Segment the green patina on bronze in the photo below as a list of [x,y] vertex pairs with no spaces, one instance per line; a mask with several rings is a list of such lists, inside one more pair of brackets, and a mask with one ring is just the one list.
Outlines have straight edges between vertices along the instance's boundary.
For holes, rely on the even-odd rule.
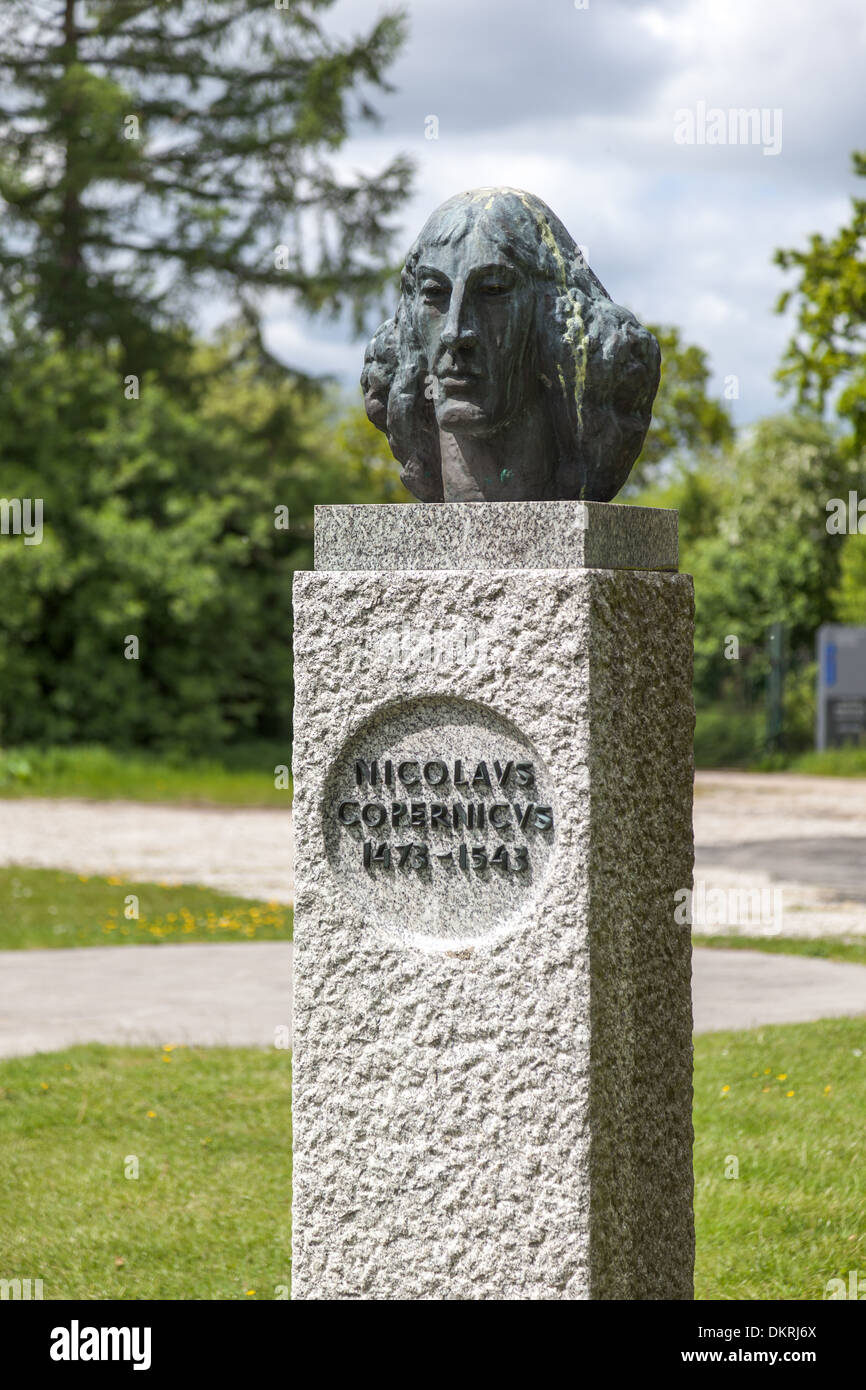
[[472,190],[448,200],[431,215],[405,260],[396,315],[380,327],[367,349],[361,381],[369,418],[386,434],[408,490],[426,501],[611,499],[622,486],[643,445],[659,380],[660,354],[656,340],[629,311],[613,302],[558,217],[536,196],[510,187]]

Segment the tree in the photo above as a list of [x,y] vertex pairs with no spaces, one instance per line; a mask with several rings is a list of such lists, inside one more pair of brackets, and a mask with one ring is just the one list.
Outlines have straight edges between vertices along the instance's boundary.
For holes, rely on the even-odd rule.
[[866,625],[866,537],[858,533],[853,533],[846,536],[843,544],[840,565],[838,586],[834,595],[836,615],[838,622],[861,626]]
[[697,541],[717,535],[729,488],[729,480],[724,470],[729,457],[724,456],[718,460],[712,457],[689,461],[678,461],[667,476],[657,485],[643,489],[632,498],[637,504],[676,510],[678,514],[678,528],[679,546],[684,568],[688,568],[686,561]]
[[696,598],[695,670],[697,691],[707,699],[717,694],[720,682],[734,668],[721,657],[727,635],[736,635],[742,652],[762,653],[770,625],[784,623],[791,652],[812,651],[817,626],[835,617],[833,595],[838,579],[843,537],[828,533],[826,504],[830,498],[847,495],[852,466],[833,431],[814,417],[793,416],[762,420],[731,454],[728,481],[721,493],[721,510],[715,535],[697,540],[683,557],[683,568],[694,573]]
[[[42,543],[28,544],[24,535],[4,535],[0,543],[0,738],[5,742],[84,742],[178,748],[202,754],[237,739],[287,737],[291,726],[291,571],[312,566],[312,510],[315,503],[389,500],[396,482],[359,453],[347,463],[341,451],[329,398],[305,392],[284,373],[269,380],[252,351],[243,353],[234,339],[194,348],[187,390],[169,390],[155,373],[124,391],[114,350],[68,349],[38,333],[18,333],[11,345],[0,345],[0,469],[7,497],[42,500]],[[132,636],[138,652],[126,652]]]
[[[797,325],[778,373],[779,379],[796,390],[798,402],[822,412],[831,393],[839,389],[836,411],[853,427],[853,446],[856,453],[866,449],[866,199],[853,197],[851,221],[830,238],[814,233],[806,250],[780,249],[775,254],[776,265],[799,272],[796,285],[783,291],[776,308],[782,313],[792,304],[796,305]],[[866,152],[853,154],[854,172],[866,177]]]
[[402,157],[372,176],[340,174],[330,158],[345,138],[352,114],[371,119],[370,92],[387,88],[385,72],[403,37],[403,20],[393,13],[380,18],[365,36],[343,43],[328,33],[320,17],[335,0],[206,0],[41,0],[5,0],[0,45],[0,210],[0,303],[25,305],[42,328],[58,329],[66,346],[120,342],[129,368],[142,372],[165,361],[166,345],[188,314],[191,292],[223,293],[239,302],[254,328],[262,291],[282,288],[307,310],[359,309],[383,286],[392,215],[407,194],[410,168]]
[[392,454],[386,438],[369,420],[363,405],[352,402],[340,409],[335,421],[329,447],[340,461],[343,486],[347,495],[333,500],[376,500],[388,502],[409,502],[413,500],[400,480],[400,466]]
[[697,456],[716,453],[733,439],[733,425],[726,406],[708,395],[710,372],[705,351],[695,345],[685,345],[676,327],[649,325],[661,346],[662,358],[660,387],[653,408],[652,422],[642,451],[629,479],[629,490],[632,494],[644,486],[659,481],[665,465],[693,461]]

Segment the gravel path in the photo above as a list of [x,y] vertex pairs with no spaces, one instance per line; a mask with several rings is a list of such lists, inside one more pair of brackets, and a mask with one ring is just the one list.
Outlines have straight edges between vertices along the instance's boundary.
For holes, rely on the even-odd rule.
[[[291,945],[249,942],[2,952],[0,956],[0,1057],[58,1050],[79,1043],[230,1045],[272,1046],[286,1043],[291,1014]],[[697,950],[694,957],[695,1032],[749,1028],[765,1024],[809,1021],[825,1017],[866,1015],[866,967],[805,958],[736,951]]]
[[241,896],[292,903],[293,897],[291,814],[287,811],[252,808],[189,807],[135,802],[28,798],[0,801],[0,863],[105,875],[120,873],[131,879],[191,883],[218,888]]
[[[804,936],[866,936],[866,780],[723,772],[697,774],[695,799],[696,875],[706,892],[720,888],[726,893],[726,907],[736,907],[732,893],[782,890],[782,934]],[[157,804],[35,799],[0,800],[0,864],[19,864],[106,875],[116,873],[143,880],[200,883],[247,896],[286,902],[293,901],[291,817],[280,810],[181,807]],[[771,934],[778,923],[760,919],[695,923],[695,931]]]
[[781,923],[749,919],[726,925],[695,925],[695,931],[754,935],[780,935],[806,937],[866,935],[866,779],[720,772],[697,774],[695,792],[696,883],[703,880],[706,892],[715,887],[725,891],[730,909],[737,913],[736,893],[765,891],[768,902],[773,889],[781,890]]

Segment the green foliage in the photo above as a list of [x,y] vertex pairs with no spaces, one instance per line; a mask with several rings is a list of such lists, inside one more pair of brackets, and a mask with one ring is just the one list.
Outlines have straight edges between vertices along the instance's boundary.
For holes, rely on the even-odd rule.
[[813,745],[815,718],[814,636],[823,621],[851,621],[855,612],[864,615],[864,538],[827,533],[827,503],[859,485],[863,470],[840,435],[811,413],[763,420],[718,454],[678,463],[658,482],[632,499],[641,504],[677,508],[680,519],[680,568],[694,576],[696,604],[695,687],[698,714],[694,748],[698,766],[746,766],[763,757],[766,728],[765,686],[768,673],[767,636],[774,622],[784,624],[787,656],[784,701],[784,755],[778,765],[787,765],[792,754]]
[[391,502],[408,502],[412,500],[399,478],[399,466],[393,456],[384,434],[371,424],[362,405],[351,403],[345,406],[336,422],[331,447],[340,461],[345,497],[337,500],[377,500]]
[[765,722],[761,708],[744,709],[740,707],[731,708],[729,703],[697,707],[694,743],[695,766],[700,768],[745,767],[752,765],[763,748]]
[[838,577],[842,538],[826,533],[826,500],[846,493],[851,475],[850,466],[831,429],[812,417],[798,416],[764,420],[729,454],[727,480],[718,482],[720,513],[715,535],[700,537],[683,548],[682,567],[694,573],[696,596],[696,686],[707,699],[715,697],[736,663],[724,660],[725,638],[737,636],[741,659],[751,654],[760,662],[770,625],[784,622],[789,652],[812,651],[817,627],[835,616],[832,596]]
[[814,744],[817,710],[817,661],[810,661],[785,672],[783,707],[783,726],[785,747],[790,750],[802,750],[811,748]]
[[[840,391],[835,404],[838,415],[852,426],[855,452],[866,448],[866,198],[852,198],[851,221],[829,239],[817,233],[811,236],[807,250],[779,249],[774,260],[784,269],[798,271],[797,284],[780,295],[777,307],[781,313],[794,303],[798,322],[778,375],[782,381],[796,389],[798,400],[822,409],[833,391]],[[855,174],[866,177],[866,151],[852,155]]]
[[[392,476],[367,465],[360,444],[347,471],[335,439],[333,404],[303,393],[283,374],[263,375],[254,357],[230,340],[194,351],[182,390],[167,387],[155,374],[142,378],[139,399],[126,399],[118,352],[63,348],[54,341],[21,335],[0,354],[0,462],[6,496],[44,499],[44,538],[40,545],[25,545],[23,536],[0,537],[0,736],[5,744],[87,742],[183,749],[208,757],[226,741],[242,738],[286,738],[291,726],[291,573],[312,566],[312,508],[316,502],[375,500],[393,493]],[[139,639],[139,659],[125,659],[129,636]]]
[[[44,539],[28,547],[21,537],[0,537],[0,739],[7,744],[82,742],[212,755],[229,740],[287,738],[291,720],[291,574],[312,564],[312,513],[315,503],[389,500],[402,494],[393,465],[386,470],[373,429],[355,419],[336,429],[337,404],[304,376],[275,363],[262,342],[259,316],[263,292],[281,288],[306,310],[361,311],[385,285],[392,216],[409,190],[409,165],[400,156],[371,176],[339,172],[333,160],[354,117],[371,118],[370,95],[387,87],[385,73],[403,38],[403,18],[384,14],[362,36],[341,41],[326,22],[334,0],[293,0],[264,7],[255,0],[44,1],[37,16],[24,0],[6,0],[0,55],[0,461],[5,497],[43,499]],[[239,313],[234,329],[209,346],[197,344],[187,321],[194,297],[216,293],[234,301]]]
[[219,291],[236,300],[255,333],[260,292],[277,287],[308,310],[360,308],[378,296],[390,271],[383,266],[393,231],[389,220],[409,192],[410,166],[401,156],[371,176],[340,173],[332,163],[353,115],[371,118],[370,92],[387,89],[385,74],[403,39],[404,21],[394,13],[381,16],[366,34],[346,42],[335,38],[320,18],[334,0],[290,0],[278,7],[253,0],[138,0],[132,4],[45,0],[35,13],[28,0],[5,0],[6,23],[0,32],[0,208],[0,306],[20,306],[44,328],[59,330],[66,344],[122,343],[130,371],[163,370],[175,336],[183,338],[192,294]]
[[858,533],[846,535],[843,543],[840,561],[838,584],[834,594],[834,599],[838,621],[859,626],[866,625],[866,535]]
[[666,479],[641,490],[637,497],[626,499],[637,504],[678,510],[678,533],[681,557],[690,556],[697,541],[713,537],[717,533],[729,490],[729,477],[723,465],[717,466],[714,460],[704,458],[697,463],[687,464],[682,460],[673,466]]
[[630,493],[658,481],[665,467],[715,455],[734,438],[733,426],[727,406],[707,395],[710,377],[706,353],[696,345],[684,344],[676,327],[648,325],[659,341],[662,353],[661,381],[654,405],[651,426],[641,454],[632,471],[628,489]]

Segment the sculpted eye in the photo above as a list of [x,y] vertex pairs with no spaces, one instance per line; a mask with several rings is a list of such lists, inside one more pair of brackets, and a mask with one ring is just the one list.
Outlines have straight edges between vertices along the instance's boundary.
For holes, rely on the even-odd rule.
[[427,299],[440,298],[446,296],[448,292],[445,286],[438,282],[434,281],[427,281],[422,283],[421,288],[421,293],[423,297]]
[[501,282],[490,282],[482,286],[482,293],[488,297],[494,297],[506,294],[510,291],[511,287],[509,284]]

